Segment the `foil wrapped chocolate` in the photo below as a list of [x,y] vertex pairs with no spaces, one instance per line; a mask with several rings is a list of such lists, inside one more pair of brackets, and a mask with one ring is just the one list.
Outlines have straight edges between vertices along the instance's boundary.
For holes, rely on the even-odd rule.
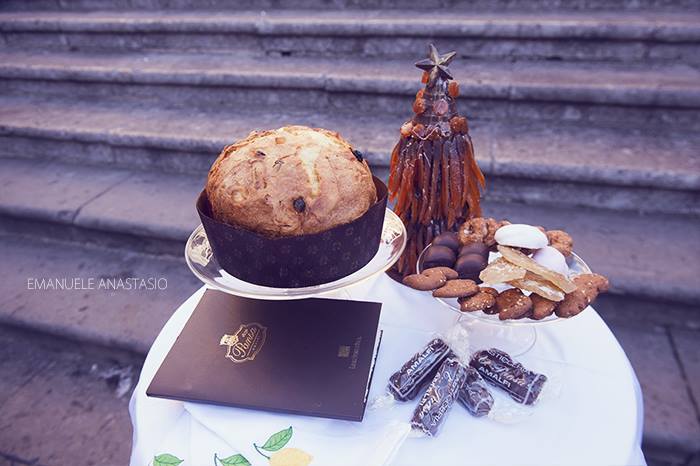
[[480,417],[488,415],[492,408],[494,403],[493,397],[489,391],[486,383],[477,370],[470,366],[466,368],[466,376],[464,384],[460,388],[458,396],[458,402],[467,409],[469,413],[476,417]]
[[447,415],[458,396],[460,389],[466,380],[467,369],[457,358],[449,357],[441,364],[423,396],[415,409],[411,422],[412,429],[419,431],[428,436],[436,436]]
[[500,350],[493,348],[474,353],[470,361],[470,366],[477,370],[487,382],[504,390],[517,402],[531,406],[538,398],[547,379],[545,375],[528,370],[521,364],[515,361],[506,353]]
[[440,365],[446,358],[450,352],[448,345],[441,338],[435,338],[428,343],[423,349],[415,354],[396,372],[389,378],[388,389],[391,394],[399,401],[406,401],[414,399],[420,392],[422,388],[432,380]]

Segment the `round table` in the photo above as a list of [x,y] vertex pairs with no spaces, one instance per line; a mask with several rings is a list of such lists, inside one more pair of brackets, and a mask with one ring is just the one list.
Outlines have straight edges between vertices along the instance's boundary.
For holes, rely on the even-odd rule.
[[[260,445],[272,434],[293,426],[293,437],[286,446],[313,455],[312,466],[365,465],[513,465],[522,464],[645,465],[641,447],[643,412],[641,393],[636,377],[624,352],[609,329],[594,309],[589,308],[576,318],[538,326],[538,339],[533,349],[516,358],[527,367],[547,374],[554,388],[533,408],[518,406],[494,389],[496,404],[493,418],[473,418],[458,404],[452,408],[438,436],[434,438],[414,438],[408,434],[408,423],[417,401],[368,407],[362,423],[322,419],[151,398],[144,395],[147,386],[204,292],[203,287],[178,308],[157,337],[147,357],[130,403],[133,432],[132,466],[169,464],[196,465],[226,464],[220,458],[233,458],[229,464],[241,464],[238,453],[253,465],[273,464],[255,450],[253,443]],[[384,331],[369,397],[369,405],[384,394],[388,377],[435,334],[446,332],[455,322],[456,314],[440,304],[428,293],[411,290],[382,275],[376,280],[347,289],[353,299],[383,302],[380,328]]]

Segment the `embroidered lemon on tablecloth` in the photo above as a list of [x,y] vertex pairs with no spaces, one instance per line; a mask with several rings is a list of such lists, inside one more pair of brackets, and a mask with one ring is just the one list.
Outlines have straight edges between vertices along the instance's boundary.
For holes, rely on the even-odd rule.
[[301,449],[293,448],[285,448],[271,455],[269,462],[270,466],[307,466],[312,462],[313,457]]
[[[270,436],[266,442],[261,446],[252,444],[258,453],[268,459],[270,466],[307,466],[312,462],[313,458],[311,455],[300,449],[296,448],[284,448],[290,440],[293,434],[293,430],[291,426]],[[262,451],[273,453],[269,456]]]

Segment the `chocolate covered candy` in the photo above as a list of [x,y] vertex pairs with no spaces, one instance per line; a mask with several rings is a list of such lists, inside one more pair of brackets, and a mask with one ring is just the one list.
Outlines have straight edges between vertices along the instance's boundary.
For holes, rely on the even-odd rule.
[[438,267],[442,266],[447,267],[451,267],[455,264],[456,256],[455,251],[446,246],[436,245],[431,245],[426,251],[423,257],[423,269]]
[[433,246],[445,246],[451,249],[456,252],[459,248],[460,245],[457,232],[444,232],[439,235],[435,237],[432,243]]
[[479,275],[481,271],[485,269],[488,264],[488,255],[484,256],[478,254],[470,253],[465,255],[460,256],[455,263],[454,268],[458,273],[460,278],[469,279],[480,282]]
[[396,372],[389,379],[388,389],[397,400],[404,401],[411,400],[415,398],[425,384],[429,383],[440,365],[450,353],[450,349],[446,343],[439,338],[435,338],[428,343],[424,348],[412,357]]
[[459,391],[458,402],[468,410],[474,417],[481,417],[487,415],[493,406],[494,402],[493,397],[489,391],[485,381],[480,375],[477,370],[472,367],[467,367],[467,371],[465,381]]
[[411,427],[429,436],[434,436],[438,434],[440,428],[452,406],[458,397],[460,389],[466,380],[467,368],[459,362],[457,358],[449,357],[442,363],[416,408],[411,421]]
[[519,363],[515,361],[505,352],[492,348],[493,349],[478,351],[471,357],[470,366],[477,370],[484,379],[491,384],[504,390],[517,402],[530,405],[536,401],[547,379],[545,375],[527,370]]
[[471,243],[463,246],[459,249],[459,256],[471,254],[476,254],[488,258],[489,248],[486,244],[482,243]]

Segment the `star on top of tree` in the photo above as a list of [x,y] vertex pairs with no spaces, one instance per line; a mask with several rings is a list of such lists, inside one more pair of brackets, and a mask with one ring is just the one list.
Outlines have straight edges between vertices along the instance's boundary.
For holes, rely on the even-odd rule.
[[453,79],[448,67],[449,64],[456,55],[456,52],[452,51],[442,55],[440,55],[436,47],[430,43],[429,48],[428,58],[419,61],[415,63],[416,67],[425,71],[429,72],[429,79],[428,84],[432,85],[439,77],[446,80],[449,79]]

